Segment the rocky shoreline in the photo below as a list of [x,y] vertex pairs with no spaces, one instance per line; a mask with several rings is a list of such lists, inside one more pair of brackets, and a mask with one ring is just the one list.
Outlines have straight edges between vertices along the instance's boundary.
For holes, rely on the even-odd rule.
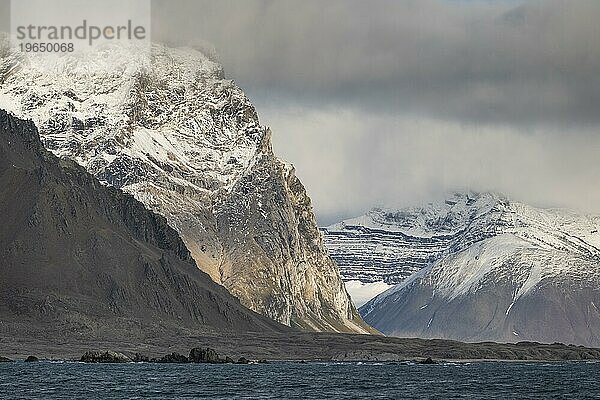
[[[437,339],[433,340],[392,338],[367,335],[322,334],[301,332],[284,335],[270,335],[258,336],[250,334],[193,336],[173,338],[174,342],[164,341],[149,346],[144,340],[136,343],[100,340],[71,342],[67,340],[55,345],[43,341],[13,342],[0,336],[0,361],[25,360],[29,355],[29,359],[76,361],[94,363],[117,362],[178,363],[236,364],[261,363],[279,361],[394,362],[455,361],[561,361],[600,360],[600,349],[558,343],[544,344],[533,342],[524,342],[505,344],[491,342],[467,343]],[[187,352],[181,352],[184,348],[192,349]],[[95,348],[103,351],[89,351]]]

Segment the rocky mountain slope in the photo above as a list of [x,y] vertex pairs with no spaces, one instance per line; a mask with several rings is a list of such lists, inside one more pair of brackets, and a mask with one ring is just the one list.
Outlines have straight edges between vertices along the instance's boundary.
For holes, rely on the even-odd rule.
[[441,255],[493,234],[493,226],[482,226],[483,231],[467,232],[465,224],[483,210],[491,210],[495,204],[495,199],[487,196],[480,197],[474,196],[462,204],[460,197],[430,204],[422,208],[416,207],[400,210],[376,208],[362,216],[342,221],[322,229],[325,243],[332,257],[337,263],[348,290],[357,306],[361,306],[369,300],[392,286],[402,282],[411,275],[437,259]]
[[[331,255],[337,262],[344,281],[356,280],[365,283],[383,282],[389,285],[399,284],[411,275],[437,259],[443,254],[455,251],[481,239],[495,235],[497,225],[489,221],[497,216],[495,208],[500,198],[492,194],[479,195],[475,194],[457,194],[446,200],[429,204],[425,207],[414,207],[400,210],[376,208],[362,216],[342,221],[322,229],[326,245]],[[470,227],[469,223],[483,215],[486,220],[478,223],[476,227]]]
[[[556,341],[600,347],[600,313],[597,307],[600,301],[600,217],[582,215],[566,210],[537,208],[509,200],[504,196],[495,194],[458,193],[441,202],[430,204],[424,207],[401,210],[377,210],[349,225],[354,232],[361,221],[366,231],[380,229],[402,235],[403,240],[393,249],[394,259],[399,261],[383,272],[371,273],[381,279],[415,267],[411,262],[415,257],[422,268],[362,307],[361,312],[366,321],[387,334],[406,337],[449,338],[467,341],[490,340],[508,342],[531,340],[546,342]],[[366,256],[360,253],[356,258],[360,260]],[[362,269],[359,264],[354,270]]]
[[103,182],[131,194],[150,209],[166,217],[169,224],[178,231],[199,267],[241,300],[245,306],[287,325],[316,330],[366,332],[370,329],[359,317],[346,292],[335,264],[324,250],[316,225],[309,197],[291,167],[273,155],[269,130],[260,125],[255,109],[245,95],[232,81],[224,78],[222,67],[198,51],[153,45],[150,52],[128,46],[112,45],[97,53],[49,60],[35,55],[25,57],[5,46],[0,52],[0,106],[36,123],[45,147],[58,156],[73,159]]
[[131,196],[101,184],[81,167],[72,161],[60,160],[43,148],[33,122],[18,119],[0,109],[0,278],[0,329],[11,337],[26,338],[30,333],[41,330],[57,343],[63,338],[100,332],[115,339],[133,336],[140,331],[170,331],[184,327],[199,332],[282,332],[290,329],[243,307],[240,302],[196,267],[194,260],[176,232],[168,226],[164,218],[153,214]]

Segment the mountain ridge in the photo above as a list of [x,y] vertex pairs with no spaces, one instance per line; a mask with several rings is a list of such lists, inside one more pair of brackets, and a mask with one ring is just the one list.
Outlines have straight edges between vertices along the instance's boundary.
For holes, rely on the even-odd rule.
[[327,238],[329,229],[325,229],[326,243],[333,243],[333,258],[342,254],[348,264],[354,259],[359,262],[349,268],[340,267],[345,280],[353,279],[361,268],[368,269],[364,262],[365,254],[361,252],[352,258],[352,250],[343,250],[344,240],[353,243],[352,249],[358,248],[361,240],[370,241],[369,247],[382,235],[381,230],[395,238],[399,236],[403,240],[382,242],[381,254],[391,253],[396,263],[387,270],[366,271],[366,281],[409,271],[402,280],[361,307],[360,311],[366,321],[387,334],[473,341],[486,340],[514,342],[519,340],[556,341],[596,346],[600,339],[596,333],[600,318],[595,305],[600,301],[600,217],[583,215],[562,209],[541,209],[510,200],[503,195],[471,192],[454,194],[444,201],[410,209],[379,211],[337,226],[332,237]]
[[[321,245],[309,198],[290,166],[279,160],[272,152],[269,129],[260,125],[256,111],[241,89],[225,77],[222,67],[198,51],[153,44],[149,53],[119,46],[108,46],[97,54],[61,59],[51,69],[36,55],[23,56],[4,47],[0,71],[7,71],[0,78],[0,104],[21,117],[33,119],[39,128],[44,146],[57,155],[75,160],[104,183],[129,193],[151,210],[166,217],[169,224],[178,231],[200,268],[238,297],[245,306],[284,324],[308,329],[350,332],[374,332],[361,319],[345,290],[336,267]],[[262,174],[264,179],[254,179],[254,174]]]
[[12,332],[18,338],[40,329],[58,338],[108,331],[118,339],[147,330],[157,332],[185,327],[201,332],[226,331],[259,331],[284,332],[287,328],[242,307],[239,301],[197,268],[193,259],[177,233],[168,226],[164,218],[152,213],[131,196],[111,187],[102,185],[82,167],[69,160],[60,160],[42,147],[35,125],[30,121],[23,121],[0,109],[0,182],[4,189],[0,195],[3,223],[0,232],[0,246],[3,250],[0,265],[2,280],[0,310],[3,332]]

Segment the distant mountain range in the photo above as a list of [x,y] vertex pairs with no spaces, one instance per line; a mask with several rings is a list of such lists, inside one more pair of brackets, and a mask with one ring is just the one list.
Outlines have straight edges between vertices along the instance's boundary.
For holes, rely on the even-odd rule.
[[365,283],[384,282],[393,286],[362,306],[360,311],[366,321],[386,334],[405,337],[446,338],[468,341],[494,340],[512,342],[526,340],[573,343],[600,347],[600,217],[583,215],[564,209],[542,209],[512,201],[497,193],[455,193],[443,201],[401,210],[376,209],[361,217],[341,222],[323,230],[326,243],[333,258],[337,260],[344,280]]
[[310,199],[292,166],[280,161],[272,152],[270,130],[260,125],[256,111],[241,89],[225,76],[221,66],[200,52],[189,48],[173,48],[156,44],[151,49],[115,44],[93,54],[60,57],[48,66],[44,58],[11,50],[7,41],[0,40],[0,107],[36,124],[45,147],[57,156],[74,160],[102,182],[131,194],[149,209],[167,218],[168,224],[178,232],[199,267],[238,298],[247,307],[286,325],[312,330],[366,333],[372,331],[360,318],[345,289],[335,264],[326,253],[315,220]]

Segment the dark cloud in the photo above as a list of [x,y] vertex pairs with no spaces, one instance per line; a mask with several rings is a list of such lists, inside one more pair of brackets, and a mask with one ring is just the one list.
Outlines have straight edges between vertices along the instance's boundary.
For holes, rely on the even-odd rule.
[[[520,200],[543,206],[565,206],[600,214],[600,131],[600,2],[593,0],[475,1],[461,0],[243,0],[157,0],[153,2],[153,39],[173,44],[196,46],[220,59],[228,76],[236,80],[257,106],[262,122],[273,127],[275,151],[296,165],[297,173],[308,188],[322,224],[361,213],[374,205],[404,206],[438,198],[448,191],[464,189],[500,191]],[[0,27],[8,22],[7,0],[0,0]]]
[[600,153],[600,23],[600,2],[592,0],[477,1],[391,0],[316,0],[176,1],[154,2],[154,31],[156,39],[208,48],[213,45],[230,77],[235,78],[257,105],[263,122],[273,127],[275,147],[279,154],[296,164],[298,174],[309,189],[321,222],[325,224],[345,216],[356,215],[375,205],[407,205],[438,198],[448,191],[464,189],[501,191],[517,199],[543,206],[563,206],[600,213],[600,165],[596,155]]
[[[473,1],[411,0],[402,1],[389,0],[154,0],[153,5],[153,34],[155,39],[178,44],[190,44],[206,48],[214,46],[227,71],[260,103],[338,104],[377,112],[423,116],[462,122],[521,125],[559,125],[564,128],[600,125],[600,85],[600,2],[593,0]],[[0,28],[8,31],[8,0],[0,0]]]
[[600,123],[600,78],[597,73],[600,69],[600,2],[592,1],[431,1],[360,0],[298,1],[169,1],[154,2],[154,31],[157,38],[180,43],[201,38],[214,45],[227,70],[248,90],[264,101],[280,102],[285,96],[307,104],[317,101],[350,105],[381,112],[420,115],[466,122],[526,125],[548,124],[575,125],[595,125]]

